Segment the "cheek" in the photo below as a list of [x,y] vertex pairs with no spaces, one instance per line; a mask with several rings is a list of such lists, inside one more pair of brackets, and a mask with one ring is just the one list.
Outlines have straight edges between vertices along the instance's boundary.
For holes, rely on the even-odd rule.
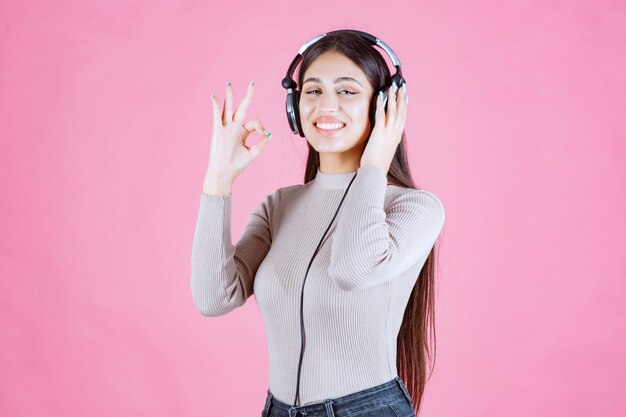
[[298,108],[301,115],[305,115],[311,111],[311,106],[306,100],[302,99],[299,101]]
[[351,112],[353,120],[359,124],[367,124],[369,119],[370,103],[366,100],[362,100],[354,103],[353,102],[351,108]]

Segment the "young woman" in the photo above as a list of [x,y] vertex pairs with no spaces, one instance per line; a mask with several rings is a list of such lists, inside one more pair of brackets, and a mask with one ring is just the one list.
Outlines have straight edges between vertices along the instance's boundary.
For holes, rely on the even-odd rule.
[[[376,43],[395,59],[395,54],[383,42],[362,31],[339,30],[322,35],[304,45],[282,84],[291,94],[286,101],[292,130],[307,140],[309,152],[303,183],[281,188],[268,195],[250,216],[245,231],[236,245],[231,245],[231,183],[266,147],[272,136],[258,119],[243,123],[255,89],[252,82],[237,109],[233,109],[232,85],[227,84],[223,108],[212,94],[213,130],[209,162],[204,181],[192,251],[191,290],[196,307],[204,316],[221,316],[244,304],[253,293],[267,329],[269,353],[269,386],[262,417],[295,416],[417,416],[426,382],[426,355],[431,356],[427,336],[429,322],[434,336],[434,287],[435,242],[445,223],[444,205],[432,192],[416,188],[410,174],[405,151],[405,124],[408,100],[398,61],[393,78],[382,55],[373,47]],[[246,147],[245,138],[255,130],[265,135],[255,146]],[[290,77],[299,61],[298,88]]]

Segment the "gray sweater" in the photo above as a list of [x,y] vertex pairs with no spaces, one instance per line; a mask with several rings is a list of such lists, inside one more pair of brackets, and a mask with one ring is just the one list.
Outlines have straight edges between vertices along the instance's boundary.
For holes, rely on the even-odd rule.
[[[201,194],[198,217],[193,240],[191,266],[191,290],[195,305],[201,314],[212,317],[221,316],[242,305],[253,293],[267,331],[269,359],[269,389],[278,400],[291,405],[294,401],[301,346],[300,307],[302,286],[304,281],[303,309],[305,341],[300,380],[299,406],[343,396],[387,382],[396,376],[396,343],[405,308],[420,271],[444,224],[445,216],[443,204],[433,193],[387,184],[386,174],[375,166],[361,166],[357,171],[335,174],[318,172],[314,180],[307,183],[280,188],[265,198],[250,216],[243,235],[234,246],[231,240],[231,194],[224,196]],[[356,172],[356,177],[304,280],[310,260],[336,211],[346,188]]]

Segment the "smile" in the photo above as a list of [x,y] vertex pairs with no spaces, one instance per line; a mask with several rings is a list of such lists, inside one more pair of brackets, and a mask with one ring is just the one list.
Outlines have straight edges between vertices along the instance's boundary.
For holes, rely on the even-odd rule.
[[317,132],[323,134],[331,134],[340,130],[344,128],[346,124],[340,123],[316,123],[315,126]]

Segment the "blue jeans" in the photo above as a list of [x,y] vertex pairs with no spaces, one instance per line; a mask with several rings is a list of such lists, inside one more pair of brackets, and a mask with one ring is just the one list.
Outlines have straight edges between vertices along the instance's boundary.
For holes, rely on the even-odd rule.
[[415,417],[412,399],[402,379],[398,376],[383,384],[334,399],[328,399],[322,402],[296,407],[282,402],[275,398],[268,389],[265,406],[260,416],[265,417],[377,417]]

